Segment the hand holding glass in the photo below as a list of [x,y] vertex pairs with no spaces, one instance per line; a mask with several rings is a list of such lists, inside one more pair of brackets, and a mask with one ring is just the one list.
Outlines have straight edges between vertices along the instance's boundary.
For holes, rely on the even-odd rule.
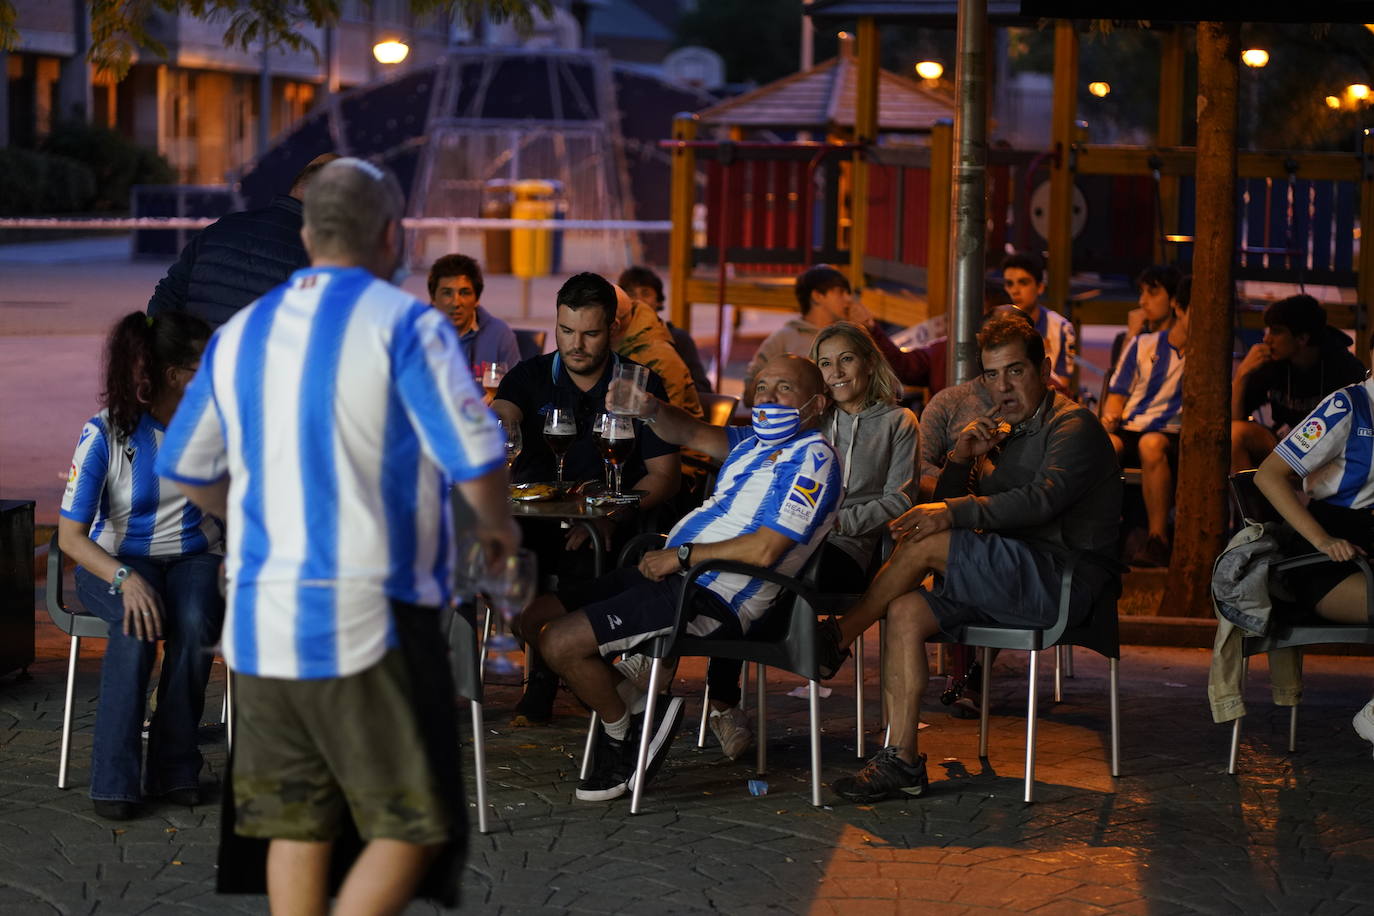
[[621,363],[616,366],[613,377],[607,392],[606,407],[609,412],[622,416],[632,417],[642,415],[645,401],[647,397],[648,369],[641,365]]

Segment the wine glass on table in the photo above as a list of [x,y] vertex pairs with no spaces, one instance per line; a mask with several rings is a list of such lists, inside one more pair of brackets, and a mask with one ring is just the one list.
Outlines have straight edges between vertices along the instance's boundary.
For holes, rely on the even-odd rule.
[[600,416],[600,428],[597,434],[597,444],[604,461],[611,470],[613,476],[612,493],[615,497],[621,496],[622,473],[624,464],[633,450],[635,442],[634,426],[631,418],[607,413]]
[[522,435],[519,424],[509,423],[503,425],[506,436],[505,451],[508,468],[512,469],[515,462],[522,450]]
[[573,444],[577,435],[576,422],[572,411],[564,408],[551,407],[546,413],[543,431],[545,439],[557,459],[557,483],[561,486],[564,481],[564,463],[566,454]]

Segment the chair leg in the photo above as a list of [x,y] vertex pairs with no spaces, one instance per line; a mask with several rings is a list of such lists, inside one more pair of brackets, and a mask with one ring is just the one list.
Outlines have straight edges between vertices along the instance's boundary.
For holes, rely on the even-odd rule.
[[[1111,755],[1111,775],[1117,778],[1120,774],[1120,723],[1119,700],[1119,659],[1113,658],[1109,659],[1110,703]],[[1072,655],[1070,648],[1070,660]]]
[[66,687],[58,781],[58,788],[65,789],[68,769],[74,698],[74,683],[80,644],[80,637],[72,636],[70,641],[68,674]]
[[1291,706],[1290,714],[1289,733],[1288,749],[1291,754],[1296,751],[1298,713],[1298,705]]
[[809,685],[810,738],[810,746],[812,777],[812,807],[821,807],[820,782],[819,691],[819,686],[817,680],[810,680]]
[[710,711],[710,688],[708,683],[703,693],[701,718],[700,719],[697,746],[699,749],[705,747],[705,742],[708,725],[708,719]]
[[888,712],[886,692],[881,687],[885,683],[886,657],[885,619],[878,622],[879,651],[878,670],[878,680],[881,701],[880,710],[880,726],[886,729],[890,725]]
[[232,751],[234,727],[234,702],[233,693],[234,675],[232,671],[228,669],[226,663],[225,682],[225,688],[227,719],[225,728],[226,736],[226,751]]
[[747,711],[747,700],[749,693],[750,671],[751,663],[746,661],[742,664],[741,675],[741,687],[740,700],[738,706],[742,711]]
[[1233,776],[1237,771],[1238,753],[1241,730],[1241,726],[1244,716],[1239,716],[1234,720],[1231,737],[1229,759],[1227,773]]
[[485,610],[478,661],[479,673],[479,682],[485,682],[485,667],[488,655],[488,643],[492,632],[493,620],[492,608],[489,603],[483,602]]
[[979,759],[985,759],[988,755],[988,744],[990,693],[991,649],[986,647],[981,649],[982,658],[980,723],[979,734]]
[[941,643],[937,643],[936,648],[936,655],[934,667],[934,674],[941,676],[946,674],[946,653],[945,644]]
[[1036,733],[1038,653],[1033,650],[1030,654],[1028,674],[1028,693],[1024,799],[1027,804],[1033,802],[1035,750]]
[[1074,647],[1072,644],[1064,645],[1065,678],[1075,678],[1074,659]]
[[596,732],[600,721],[597,713],[592,711],[589,724],[589,728],[584,750],[584,754],[580,770],[579,779],[585,779],[589,776],[593,757],[593,751],[595,744]]
[[1054,680],[1054,702],[1058,703],[1062,702],[1062,683],[1065,666],[1064,651],[1065,647],[1061,645],[1055,645],[1054,650],[1055,673]]
[[649,683],[651,688],[647,696],[637,755],[637,761],[633,781],[630,814],[638,814],[644,786],[649,746],[653,733],[653,721],[658,694],[654,688],[660,682],[662,663],[662,658],[655,657],[652,663]]
[[761,776],[765,775],[767,771],[767,726],[765,693],[766,687],[766,667],[761,664],[756,664],[756,694],[757,716],[756,749],[756,775]]
[[485,771],[484,726],[482,704],[476,700],[470,700],[474,753],[474,769],[478,815],[478,832],[485,835],[488,831],[488,819]]
[[856,756],[860,759],[865,758],[864,699],[864,635],[860,634],[855,643],[854,669],[855,681],[856,748]]
[[[221,726],[227,726],[228,720],[228,692],[226,688],[222,696],[221,715]],[[226,664],[226,684],[227,682],[227,674],[228,670]]]

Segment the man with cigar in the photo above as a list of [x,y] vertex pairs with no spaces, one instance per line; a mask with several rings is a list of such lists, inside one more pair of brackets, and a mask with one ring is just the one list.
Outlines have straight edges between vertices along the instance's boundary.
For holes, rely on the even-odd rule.
[[[916,506],[890,524],[897,543],[892,555],[859,603],[842,618],[826,621],[818,634],[821,669],[827,677],[840,666],[853,640],[876,620],[887,617],[887,663],[883,681],[892,721],[887,744],[856,775],[835,781],[839,796],[859,803],[922,794],[927,784],[924,755],[917,754],[918,705],[928,677],[924,643],[940,631],[954,632],[971,623],[993,623],[1022,627],[1050,627],[1057,617],[1060,574],[1070,555],[1109,557],[1116,547],[1121,503],[1120,471],[1110,439],[1093,413],[1050,388],[1050,368],[1041,336],[1022,319],[1008,316],[990,321],[978,335],[985,384],[993,406],[965,426],[947,457],[931,502]],[[1080,618],[1112,576],[1106,567],[1084,562],[1074,577],[1071,607]],[[934,572],[934,587],[920,586]]]

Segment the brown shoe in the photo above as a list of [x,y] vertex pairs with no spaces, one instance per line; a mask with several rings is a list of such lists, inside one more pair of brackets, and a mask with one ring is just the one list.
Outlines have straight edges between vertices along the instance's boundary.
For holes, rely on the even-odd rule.
[[1151,535],[1143,546],[1130,561],[1131,566],[1147,568],[1154,568],[1169,567],[1171,549],[1169,543],[1162,538]]

